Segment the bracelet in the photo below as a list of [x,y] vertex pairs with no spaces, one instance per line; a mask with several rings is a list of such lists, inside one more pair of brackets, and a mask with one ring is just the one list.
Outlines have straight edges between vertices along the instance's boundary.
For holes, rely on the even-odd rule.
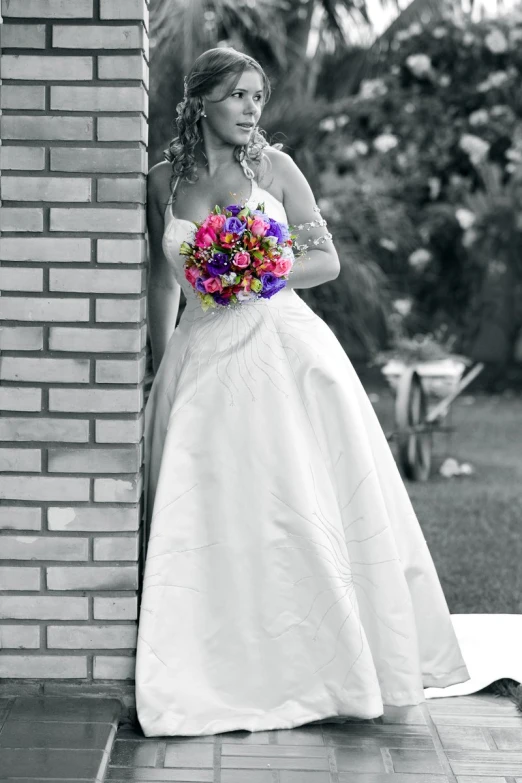
[[303,245],[296,244],[295,248],[298,254],[303,253],[310,248],[310,245],[314,245],[316,246],[325,242],[329,239],[333,239],[333,235],[328,231],[326,234],[319,237],[314,240],[311,240],[311,242],[302,244]]

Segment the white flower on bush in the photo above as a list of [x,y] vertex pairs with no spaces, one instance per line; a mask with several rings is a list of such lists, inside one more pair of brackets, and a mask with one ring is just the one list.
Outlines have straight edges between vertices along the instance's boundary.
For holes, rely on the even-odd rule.
[[389,239],[385,238],[381,238],[379,241],[379,245],[385,249],[391,252],[395,252],[397,250],[397,246],[395,242]]
[[395,41],[400,42],[407,40],[411,37],[411,35],[408,28],[407,30],[402,30],[398,31],[395,35]]
[[440,86],[445,87],[443,88],[450,86],[452,82],[451,78],[448,74],[444,74],[440,77],[439,82]]
[[499,276],[505,274],[507,268],[505,263],[501,261],[493,260],[488,263],[488,271],[490,275],[495,276]]
[[510,147],[505,153],[506,157],[511,161],[518,162],[522,162],[522,148]]
[[331,132],[335,130],[336,124],[335,119],[331,117],[322,119],[319,125],[319,129],[327,132]]
[[462,243],[464,247],[469,248],[474,244],[478,236],[476,230],[472,227],[464,232],[462,239]]
[[339,115],[336,120],[336,125],[341,128],[347,125],[350,121],[350,119],[348,115],[342,114],[344,115]]
[[432,63],[430,57],[424,54],[415,54],[409,56],[406,60],[406,64],[412,73],[419,78],[427,76],[432,73]]
[[489,119],[489,115],[487,109],[479,109],[469,114],[469,123],[473,126],[483,125],[488,123]]
[[507,119],[514,119],[513,111],[509,105],[505,104],[496,104],[490,108],[489,112],[492,117],[504,117]]
[[358,155],[364,156],[368,154],[369,150],[369,145],[363,140],[358,139],[353,142],[353,146]]
[[409,114],[411,114],[415,112],[416,111],[416,107],[414,103],[413,102],[409,102],[405,104],[404,105],[404,111]]
[[480,92],[486,92],[493,88],[497,88],[502,86],[505,82],[509,80],[509,75],[504,71],[496,71],[491,73],[488,78],[484,81],[477,85],[477,90]]
[[408,29],[410,34],[410,36],[420,35],[422,32],[422,25],[418,22],[413,22],[409,27]]
[[463,134],[460,139],[459,144],[460,148],[467,153],[472,163],[476,165],[483,161],[486,157],[490,148],[490,144],[481,138],[471,134]]
[[460,208],[455,211],[455,216],[461,228],[465,231],[470,228],[474,224],[476,220],[476,216],[471,210],[464,208]]
[[341,160],[347,162],[354,161],[358,157],[356,152],[352,144],[343,146],[339,152],[339,156]]
[[383,133],[378,136],[373,140],[373,144],[376,150],[381,153],[385,153],[389,151],[397,146],[399,142],[397,136],[387,133]]
[[398,313],[404,317],[408,315],[411,311],[412,305],[412,300],[408,298],[404,298],[402,299],[397,299],[393,301],[393,306]]
[[436,200],[440,194],[441,190],[441,182],[440,178],[436,177],[431,177],[428,181],[429,186],[430,190],[430,197],[432,200]]
[[436,39],[440,39],[446,36],[447,32],[446,28],[441,26],[437,26],[437,27],[433,29],[432,34]]
[[522,27],[520,28],[512,28],[509,33],[509,40],[511,45],[515,46],[518,42],[522,41]]
[[475,42],[476,38],[471,32],[466,32],[463,36],[463,37],[462,41],[465,46],[470,46]]
[[423,248],[419,248],[410,255],[408,259],[408,263],[412,267],[418,271],[422,272],[432,259],[432,255],[427,249]]
[[485,44],[492,53],[504,53],[508,48],[508,41],[503,33],[500,29],[496,28],[485,37]]
[[387,95],[388,89],[383,79],[377,78],[375,79],[366,79],[361,82],[359,93],[359,97],[363,99],[372,99]]

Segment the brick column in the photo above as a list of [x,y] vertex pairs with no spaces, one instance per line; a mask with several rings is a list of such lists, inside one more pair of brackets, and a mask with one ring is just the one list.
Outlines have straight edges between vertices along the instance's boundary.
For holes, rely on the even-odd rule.
[[0,677],[4,678],[0,693],[83,691],[132,692],[136,631],[140,505],[142,486],[143,381],[145,365],[145,208],[148,126],[148,6],[146,0],[2,0],[2,145],[1,333],[0,568]]

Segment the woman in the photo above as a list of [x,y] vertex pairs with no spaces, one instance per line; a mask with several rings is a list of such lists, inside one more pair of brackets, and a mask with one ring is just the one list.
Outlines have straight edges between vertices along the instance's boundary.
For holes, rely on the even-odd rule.
[[[257,126],[269,93],[269,82],[257,61],[232,49],[219,48],[199,56],[186,80],[186,95],[178,109],[178,136],[170,145],[166,161],[151,168],[148,179],[148,223],[150,243],[149,318],[155,377],[146,411],[146,525],[149,536],[140,617],[136,675],[137,714],[146,736],[212,734],[241,729],[253,731],[288,728],[323,719],[380,717],[384,705],[413,705],[424,701],[423,687],[443,687],[469,679],[429,550],[375,412],[346,354],[329,328],[294,291],[337,278],[339,259],[306,179],[289,156],[267,145]],[[194,222],[203,220],[216,204],[225,206],[233,202],[256,208],[261,203],[269,216],[298,228],[298,242],[309,247],[302,263],[295,264],[287,286],[273,296],[232,310],[222,306],[204,311],[184,273],[180,244],[194,238]],[[174,329],[181,287],[188,300],[178,327]]]

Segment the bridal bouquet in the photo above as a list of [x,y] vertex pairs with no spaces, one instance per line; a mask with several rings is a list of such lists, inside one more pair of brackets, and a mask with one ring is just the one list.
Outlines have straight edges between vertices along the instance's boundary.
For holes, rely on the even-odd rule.
[[185,276],[200,298],[203,311],[215,306],[231,307],[260,298],[269,298],[285,287],[293,267],[296,235],[291,233],[288,226],[269,217],[264,211],[264,204],[259,204],[257,209],[234,204],[223,208],[216,206],[203,222],[195,223],[196,229],[193,243],[183,242],[179,252],[186,257],[184,265]]

